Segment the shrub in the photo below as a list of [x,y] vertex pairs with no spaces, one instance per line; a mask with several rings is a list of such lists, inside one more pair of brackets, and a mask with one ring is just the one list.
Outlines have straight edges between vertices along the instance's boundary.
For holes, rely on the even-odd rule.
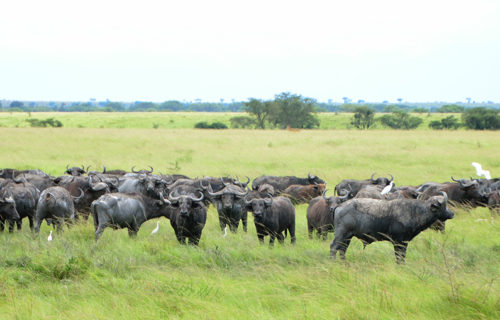
[[26,121],[30,123],[31,127],[61,127],[64,125],[58,120],[53,118],[49,118],[44,120],[40,120],[35,118],[36,119],[27,119]]
[[215,122],[211,124],[207,124],[209,123],[202,121],[204,122],[200,122],[196,123],[194,127],[196,128],[205,129],[228,129],[228,127],[223,123],[219,122]]
[[253,118],[246,116],[235,116],[237,117],[232,117],[230,120],[232,129],[233,128],[251,128],[256,126],[256,122]]
[[412,116],[408,113],[404,111],[399,110],[394,112],[390,115],[385,115],[380,118],[380,122],[385,126],[395,129],[403,129],[408,130],[417,128],[423,121],[421,118]]
[[469,129],[480,130],[495,130],[500,129],[500,118],[498,110],[489,109],[482,107],[467,109],[462,115],[462,121],[465,126]]
[[359,129],[367,129],[374,125],[375,123],[374,117],[375,111],[375,110],[370,107],[366,106],[359,106],[354,109],[355,113],[351,121],[351,124],[355,127]]

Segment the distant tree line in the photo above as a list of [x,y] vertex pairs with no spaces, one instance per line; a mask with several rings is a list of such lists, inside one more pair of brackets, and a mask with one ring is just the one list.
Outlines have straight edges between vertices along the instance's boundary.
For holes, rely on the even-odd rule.
[[[170,100],[160,103],[140,101],[130,102],[116,102],[110,101],[88,102],[25,102],[16,100],[3,104],[0,100],[0,111],[15,112],[117,112],[176,112],[180,111],[191,112],[241,112],[246,111],[245,106],[250,101],[259,99],[250,99],[246,102],[240,101],[224,102],[221,98],[221,102],[203,102],[199,100],[192,102]],[[367,107],[377,113],[391,113],[395,111],[404,111],[414,113],[463,113],[465,110],[479,106],[474,104],[467,104],[463,105],[455,104],[423,103],[398,103],[394,104],[386,103],[346,103],[342,104],[336,103],[323,103],[309,98],[307,99],[314,100],[314,107],[316,112],[352,112],[359,107]],[[500,105],[492,103],[481,107],[493,108],[500,109]]]
[[[461,114],[462,122],[453,115],[448,116],[440,120],[434,120],[429,123],[429,127],[437,130],[444,129],[455,130],[462,126],[468,129],[479,130],[496,130],[500,129],[500,110],[481,107],[466,109]],[[369,107],[365,106],[359,106],[353,109],[354,114],[350,124],[359,129],[368,129],[374,127],[378,120],[382,126],[394,129],[403,129],[407,130],[417,128],[424,121],[419,117],[413,116],[408,112],[404,110],[396,109],[389,114],[385,114],[375,120],[375,111]]]

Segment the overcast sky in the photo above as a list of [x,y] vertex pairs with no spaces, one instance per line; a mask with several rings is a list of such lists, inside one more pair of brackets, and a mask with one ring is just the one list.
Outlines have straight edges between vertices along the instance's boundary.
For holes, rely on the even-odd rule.
[[144,101],[187,100],[217,101],[244,100],[250,97],[269,99],[279,92],[287,91],[322,100],[342,101],[342,97],[372,101],[395,100],[400,97],[405,101],[464,101],[467,96],[476,101],[500,101],[500,0],[427,0],[411,1],[401,0],[283,1],[263,0],[245,1],[229,0],[125,1],[18,0],[0,2],[0,99],[41,100],[80,100]]

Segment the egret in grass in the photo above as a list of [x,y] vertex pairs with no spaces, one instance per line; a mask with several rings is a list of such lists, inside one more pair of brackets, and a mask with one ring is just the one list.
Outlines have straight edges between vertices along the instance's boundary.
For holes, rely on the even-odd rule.
[[392,180],[389,185],[388,185],[381,191],[381,195],[385,195],[389,193],[391,191],[394,184],[394,183]]
[[47,239],[49,242],[52,241],[52,230],[51,230]]
[[223,237],[226,237],[227,235],[227,225],[224,229],[224,233]]
[[157,225],[155,229],[151,232],[151,234],[155,234],[158,233],[159,229],[160,222],[158,221],[157,220]]
[[483,176],[487,179],[491,179],[491,176],[489,171],[487,170],[483,170],[482,165],[476,162],[472,162],[472,166],[474,166],[476,170],[476,175],[480,177]]

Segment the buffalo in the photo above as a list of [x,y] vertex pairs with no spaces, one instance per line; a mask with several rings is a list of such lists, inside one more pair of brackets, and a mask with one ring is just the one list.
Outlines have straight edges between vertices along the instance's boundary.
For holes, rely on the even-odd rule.
[[335,186],[335,193],[338,195],[344,195],[347,190],[349,194],[349,198],[355,197],[360,190],[364,187],[368,185],[378,185],[384,187],[390,184],[395,178],[390,174],[391,180],[385,177],[381,177],[374,179],[375,173],[373,173],[370,179],[363,180],[359,180],[349,179],[343,180]]
[[258,190],[260,186],[264,184],[268,184],[274,187],[275,192],[279,193],[284,191],[288,186],[295,184],[301,185],[322,184],[326,184],[325,181],[314,175],[308,174],[308,178],[300,178],[293,176],[261,176],[255,179],[252,183],[252,190]]
[[408,199],[398,199],[389,201],[372,199],[353,199],[336,209],[334,217],[335,237],[330,246],[331,259],[335,259],[337,251],[341,252],[339,256],[343,259],[353,236],[360,239],[364,245],[377,241],[387,240],[393,243],[397,262],[402,263],[405,259],[408,242],[439,219],[444,221],[453,218],[454,214],[447,207],[448,196],[444,192],[439,196],[434,196],[425,201]]
[[100,197],[96,200],[92,202],[91,210],[94,221],[95,233],[95,238],[96,242],[101,236],[106,226],[115,229],[127,228],[130,237],[135,236],[144,222],[151,219],[163,216],[170,219],[171,211],[170,202],[161,196],[162,200],[157,200],[138,193],[133,194],[117,193],[108,193]]
[[273,246],[276,237],[280,243],[283,243],[286,236],[287,230],[290,234],[292,244],[296,243],[295,228],[295,209],[288,198],[282,196],[274,198],[261,198],[249,200],[245,198],[245,203],[248,210],[253,212],[254,220],[258,238],[262,244],[264,241],[264,236],[268,235],[270,236],[269,245]]
[[14,180],[6,179],[0,185],[0,197],[5,197],[7,194],[13,197],[16,203],[16,209],[19,215],[19,219],[15,220],[9,220],[9,232],[13,232],[15,222],[19,231],[22,227],[22,219],[26,217],[28,218],[31,230],[33,231],[34,225],[34,220],[38,199],[40,192],[34,185],[14,178]]
[[231,184],[225,184],[225,188],[217,192],[213,192],[210,184],[208,187],[208,194],[217,208],[221,230],[225,230],[227,224],[231,232],[236,232],[238,228],[240,219],[242,222],[244,232],[247,232],[247,211],[242,199],[248,194],[248,191],[238,186]]
[[55,225],[58,232],[62,231],[62,225],[65,223],[73,223],[76,217],[76,212],[74,203],[79,201],[83,198],[84,194],[83,190],[80,189],[80,196],[76,197],[72,196],[69,191],[59,186],[51,187],[46,189],[41,193],[39,198],[35,216],[35,232],[39,234],[41,223],[42,225],[43,220],[49,221]]
[[321,195],[322,195],[326,188],[326,184],[302,185],[295,185],[295,184],[286,188],[281,195],[288,197],[294,204],[307,203],[312,199]]
[[328,232],[334,232],[334,210],[342,203],[347,200],[348,195],[341,196],[335,197],[326,197],[325,195],[317,197],[311,200],[307,209],[307,223],[308,235],[311,240],[314,231],[316,231],[318,237],[321,236],[323,240],[327,240]]
[[175,189],[169,194],[168,199],[171,203],[173,210],[170,217],[170,221],[171,225],[174,230],[177,239],[181,244],[185,244],[187,238],[189,244],[198,245],[201,238],[202,232],[206,222],[207,214],[207,209],[203,202],[204,196],[202,192],[198,191],[198,196],[192,195],[179,195]]
[[20,217],[16,209],[16,205],[15,201],[11,196],[6,198],[0,196],[0,231],[4,231],[4,224],[6,220],[12,221],[13,220],[18,220],[21,218]]

